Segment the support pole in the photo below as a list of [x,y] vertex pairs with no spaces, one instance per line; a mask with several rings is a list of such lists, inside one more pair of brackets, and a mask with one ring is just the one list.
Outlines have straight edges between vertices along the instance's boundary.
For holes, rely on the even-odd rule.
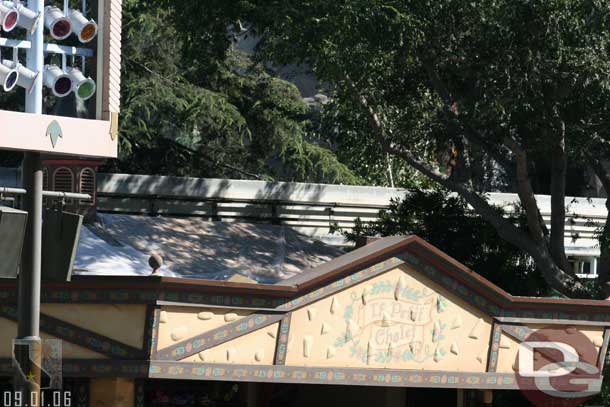
[[39,337],[40,288],[41,274],[42,213],[42,193],[43,175],[40,154],[27,152],[23,161],[23,175],[24,186],[29,192],[24,199],[24,210],[29,213],[26,228],[26,235],[22,252],[21,267],[18,283],[18,308],[19,312],[18,325],[18,338]]
[[[22,392],[22,400],[29,405],[34,407],[39,404],[41,353],[39,329],[41,271],[42,227],[42,207],[43,173],[40,153],[26,152],[24,156],[22,173],[23,185],[28,192],[24,199],[24,208],[28,213],[25,241],[22,253],[21,266],[18,281],[18,327],[17,338],[23,346],[15,347],[15,356],[21,368],[27,370],[22,372],[30,377],[25,381],[23,377],[17,370],[15,374],[15,384],[16,390]],[[44,67],[43,41],[44,19],[44,0],[28,0],[28,7],[33,11],[42,13],[41,19],[35,31],[30,35],[31,47],[27,52],[27,67],[34,71],[42,71]],[[42,81],[38,79],[31,93],[26,94],[26,112],[36,114],[42,114]]]

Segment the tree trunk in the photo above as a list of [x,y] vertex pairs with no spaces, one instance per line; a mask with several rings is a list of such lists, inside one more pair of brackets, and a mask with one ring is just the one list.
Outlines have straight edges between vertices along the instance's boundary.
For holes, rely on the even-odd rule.
[[554,262],[567,272],[571,272],[569,263],[566,256],[565,251],[564,237],[565,231],[565,218],[566,216],[565,203],[567,165],[567,159],[565,149],[565,122],[561,121],[561,137],[557,144],[553,147],[551,161],[551,183],[550,187],[551,197],[551,220],[550,243],[550,251]]

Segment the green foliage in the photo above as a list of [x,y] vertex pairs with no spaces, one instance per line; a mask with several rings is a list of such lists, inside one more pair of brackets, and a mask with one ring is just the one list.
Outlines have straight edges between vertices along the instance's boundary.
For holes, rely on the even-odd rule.
[[[561,122],[565,123],[570,155],[573,160],[581,160],[584,146],[591,146],[596,136],[608,138],[610,102],[610,30],[610,4],[600,0],[589,1],[541,0],[534,1],[488,0],[479,2],[407,0],[355,0],[344,2],[312,1],[267,1],[258,5],[263,9],[256,14],[265,30],[265,42],[261,47],[262,57],[279,62],[308,61],[319,77],[335,86],[335,100],[346,119],[340,121],[339,136],[360,140],[356,145],[369,152],[374,142],[365,116],[355,100],[352,84],[373,102],[388,129],[387,134],[392,141],[434,162],[447,150],[449,143],[461,138],[470,127],[478,133],[487,152],[497,150],[504,137],[512,136],[522,142],[530,153],[538,153],[540,170],[550,164],[544,155],[559,136]],[[485,164],[481,151],[470,148],[471,165]],[[446,113],[451,106],[459,118]],[[337,128],[337,115],[332,120]]]
[[[353,232],[345,233],[348,240],[354,241],[360,236],[384,236],[413,234],[418,235],[494,283],[515,295],[541,296],[549,293],[547,286],[529,257],[502,239],[491,225],[479,216],[471,212],[464,200],[443,190],[432,191],[412,190],[401,200],[393,200],[389,209],[381,211],[379,220],[367,225],[358,220]],[[509,218],[517,224],[523,225],[522,215],[518,211]]]
[[[546,281],[565,295],[581,295],[586,289],[571,273],[565,255],[562,228],[565,224],[562,205],[566,194],[582,194],[584,174],[586,167],[603,162],[610,154],[610,3],[602,0],[484,0],[475,2],[416,0],[361,0],[339,1],[311,0],[253,0],[257,7],[249,16],[265,38],[258,48],[258,59],[282,63],[307,63],[323,83],[329,84],[333,101],[320,127],[330,129],[331,141],[348,151],[341,159],[370,182],[379,179],[386,166],[397,166],[399,183],[413,181],[408,169],[459,194],[507,240],[534,258]],[[519,231],[485,204],[484,194],[489,191],[518,191],[527,215],[528,229]],[[542,222],[533,193],[552,194],[553,231],[548,232]]]
[[[233,10],[216,2],[179,2],[129,0],[124,3],[123,50],[123,71],[120,161],[111,165],[110,170],[140,173],[153,173],[214,177],[251,178],[291,181],[305,181],[352,184],[361,180],[338,160],[333,152],[317,142],[313,136],[309,110],[294,85],[269,75],[261,64],[253,64],[247,55],[232,47],[227,28],[234,20]],[[206,3],[206,11],[200,8]],[[219,7],[213,10],[212,3]]]

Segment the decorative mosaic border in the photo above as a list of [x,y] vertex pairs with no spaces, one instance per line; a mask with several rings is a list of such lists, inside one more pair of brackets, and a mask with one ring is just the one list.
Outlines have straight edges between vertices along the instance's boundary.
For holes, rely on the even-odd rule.
[[520,342],[524,341],[527,337],[533,333],[534,331],[528,327],[519,325],[499,324],[503,332]]
[[606,361],[606,357],[608,352],[608,348],[610,340],[610,329],[606,329],[604,330],[603,339],[603,343],[601,347],[599,352],[598,359],[597,367],[602,371]]
[[157,351],[157,344],[159,332],[160,313],[160,309],[156,306],[153,311],[153,319],[151,327],[150,354],[150,359],[156,359]]
[[192,337],[158,351],[156,355],[156,359],[163,360],[181,360],[205,350],[224,343],[275,323],[282,319],[283,314],[270,314],[257,313],[248,316],[236,321]]
[[[111,303],[120,304],[155,304],[157,300],[171,301],[207,305],[234,307],[243,307],[256,309],[261,308],[275,308],[287,302],[287,297],[271,297],[247,295],[230,295],[196,292],[190,290],[146,288],[118,288],[114,286],[109,288],[74,288],[42,287],[41,292],[41,303],[64,303],[105,304]],[[17,290],[13,287],[0,287],[0,304],[13,305],[17,304]]]
[[83,288],[47,288],[43,287],[41,291],[41,303],[110,303],[133,304],[150,303],[155,301],[157,296],[157,291],[154,289],[124,289],[113,287],[112,289],[102,288],[87,289]]
[[292,313],[286,313],[283,317],[280,323],[277,340],[276,349],[274,360],[274,365],[284,365],[286,360],[287,352],[287,346],[289,338],[290,326],[291,319]]
[[[464,272],[448,262],[437,254],[431,252],[426,248],[416,243],[405,248],[405,252],[397,256],[432,280],[493,317],[514,318],[514,323],[545,323],[538,320],[570,320],[606,323],[610,324],[610,312],[576,312],[554,311],[535,309],[507,309],[505,305],[499,305],[476,292],[471,288],[439,269],[437,265],[450,269],[453,273],[470,282],[475,286],[480,286],[480,283]],[[527,319],[533,319],[539,321],[523,321]],[[481,286],[482,290],[489,289]]]
[[[528,324],[557,325],[589,326],[605,327],[610,326],[610,322],[600,321],[583,320],[563,319],[528,318],[512,317],[494,317],[494,319],[500,323],[509,324],[515,324],[519,325]],[[554,313],[550,316],[560,317],[560,313]]]
[[[146,358],[145,352],[141,349],[136,348],[92,331],[77,326],[69,323],[41,313],[40,316],[40,329],[45,332],[61,339],[109,357],[119,359],[142,359]],[[17,322],[17,308],[4,305],[0,307],[0,316]]]
[[160,294],[158,299],[164,301],[168,301],[190,303],[205,305],[210,305],[225,306],[229,308],[234,307],[261,308],[277,308],[288,300],[284,297],[271,297],[248,295],[225,295],[209,293],[194,292],[182,290],[168,289],[163,289]]
[[490,389],[518,389],[515,375],[506,373],[478,373],[426,371],[383,369],[366,369],[323,367],[310,367],[247,365],[221,364],[182,363],[159,361],[151,361],[149,377],[153,379],[172,379],[282,383],[313,384],[358,385],[402,387],[437,388]]
[[469,287],[438,268],[425,259],[419,254],[412,253],[408,251],[398,256],[407,264],[437,284],[479,309],[485,312],[490,316],[497,316],[502,314],[502,310],[498,305],[491,302],[481,295],[477,293]]
[[289,301],[278,307],[279,310],[291,311],[327,297],[341,291],[374,277],[391,270],[403,264],[403,260],[397,257],[391,257],[374,265],[356,272],[313,291]]
[[[149,361],[129,360],[91,359],[64,359],[62,362],[62,373],[64,377],[94,378],[95,377],[111,377],[147,378],[149,369]],[[0,360],[0,376],[11,377],[15,372],[11,359],[4,358]]]
[[499,355],[500,344],[502,335],[502,328],[500,324],[494,322],[491,335],[491,343],[489,348],[489,352],[487,362],[487,372],[496,372],[498,363]]

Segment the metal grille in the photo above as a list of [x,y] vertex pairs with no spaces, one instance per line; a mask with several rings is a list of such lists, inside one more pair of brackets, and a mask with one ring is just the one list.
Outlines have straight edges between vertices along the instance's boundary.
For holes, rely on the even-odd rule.
[[45,191],[49,189],[49,173],[47,168],[44,168],[43,171],[43,190],[45,190]]
[[[49,189],[49,173],[48,168],[43,168],[43,189],[44,191],[48,191]],[[48,204],[48,199],[45,197],[43,197],[43,205],[46,207]]]
[[83,199],[78,202],[84,205],[93,205],[95,198],[95,172],[90,168],[85,168],[80,172],[79,187],[79,192],[84,194],[88,194],[93,198],[89,199]]
[[[53,190],[60,192],[74,192],[74,175],[71,169],[64,167],[62,167],[55,170],[53,177]],[[66,199],[66,203],[72,203],[72,199]]]

